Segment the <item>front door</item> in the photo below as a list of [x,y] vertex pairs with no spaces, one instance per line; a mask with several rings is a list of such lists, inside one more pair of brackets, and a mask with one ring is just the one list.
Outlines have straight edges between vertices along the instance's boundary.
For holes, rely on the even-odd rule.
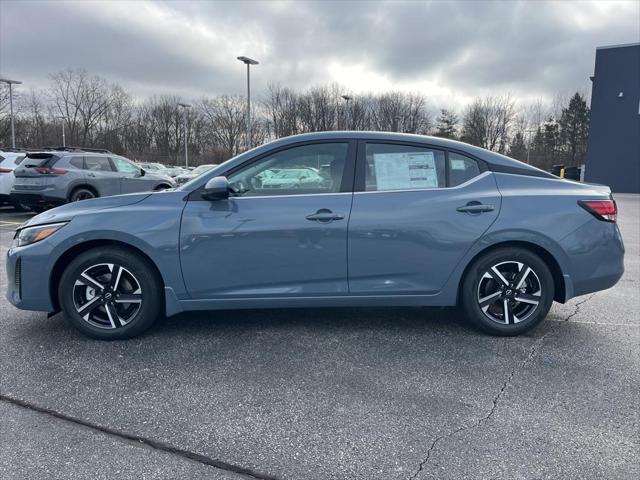
[[352,201],[355,143],[335,141],[300,145],[273,152],[249,161],[226,174],[234,193],[228,200],[209,201],[192,194],[183,213],[180,243],[182,269],[187,289],[193,299],[213,299],[218,298],[323,295],[347,294],[348,290],[347,271],[347,228]]
[[387,143],[367,143],[359,149],[357,190],[354,196],[349,231],[349,291],[354,294],[433,294],[440,291],[454,268],[463,256],[497,218],[501,200],[493,174],[484,171],[482,163],[457,153],[419,146]]
[[141,176],[141,168],[122,158],[118,157],[111,157],[119,176],[120,193],[124,194],[150,190],[153,182],[151,181],[145,181],[144,176]]

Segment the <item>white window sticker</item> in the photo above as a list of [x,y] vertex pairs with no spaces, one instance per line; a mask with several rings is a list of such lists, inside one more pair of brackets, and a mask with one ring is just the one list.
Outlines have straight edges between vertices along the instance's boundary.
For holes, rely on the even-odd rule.
[[438,182],[434,154],[433,152],[407,152],[405,153],[381,153],[373,155],[377,184],[377,190],[396,190],[430,188],[438,187]]
[[466,170],[466,163],[464,160],[450,159],[450,165],[452,170]]

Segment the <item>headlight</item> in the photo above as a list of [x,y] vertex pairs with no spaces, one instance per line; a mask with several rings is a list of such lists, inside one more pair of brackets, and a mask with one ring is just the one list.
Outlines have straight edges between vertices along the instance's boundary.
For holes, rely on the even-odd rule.
[[14,237],[13,247],[18,247],[32,244],[47,238],[64,226],[68,222],[62,222],[60,223],[56,223],[23,228],[17,231]]

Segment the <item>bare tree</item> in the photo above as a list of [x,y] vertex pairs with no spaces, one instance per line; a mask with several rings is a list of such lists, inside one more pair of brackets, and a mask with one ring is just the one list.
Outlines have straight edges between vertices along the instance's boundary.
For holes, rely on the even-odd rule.
[[477,99],[468,106],[464,114],[462,139],[467,142],[497,152],[504,153],[507,149],[510,136],[510,132],[515,115],[515,103],[508,94],[501,97],[489,96],[481,99]]

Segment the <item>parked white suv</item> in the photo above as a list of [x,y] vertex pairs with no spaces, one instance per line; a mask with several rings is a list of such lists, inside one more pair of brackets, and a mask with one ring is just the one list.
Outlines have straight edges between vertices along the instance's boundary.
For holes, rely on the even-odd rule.
[[26,151],[14,150],[0,150],[0,206],[10,202],[17,209],[22,210],[21,204],[11,202],[10,197],[10,192],[14,182],[15,178],[13,171],[24,159],[27,153]]

